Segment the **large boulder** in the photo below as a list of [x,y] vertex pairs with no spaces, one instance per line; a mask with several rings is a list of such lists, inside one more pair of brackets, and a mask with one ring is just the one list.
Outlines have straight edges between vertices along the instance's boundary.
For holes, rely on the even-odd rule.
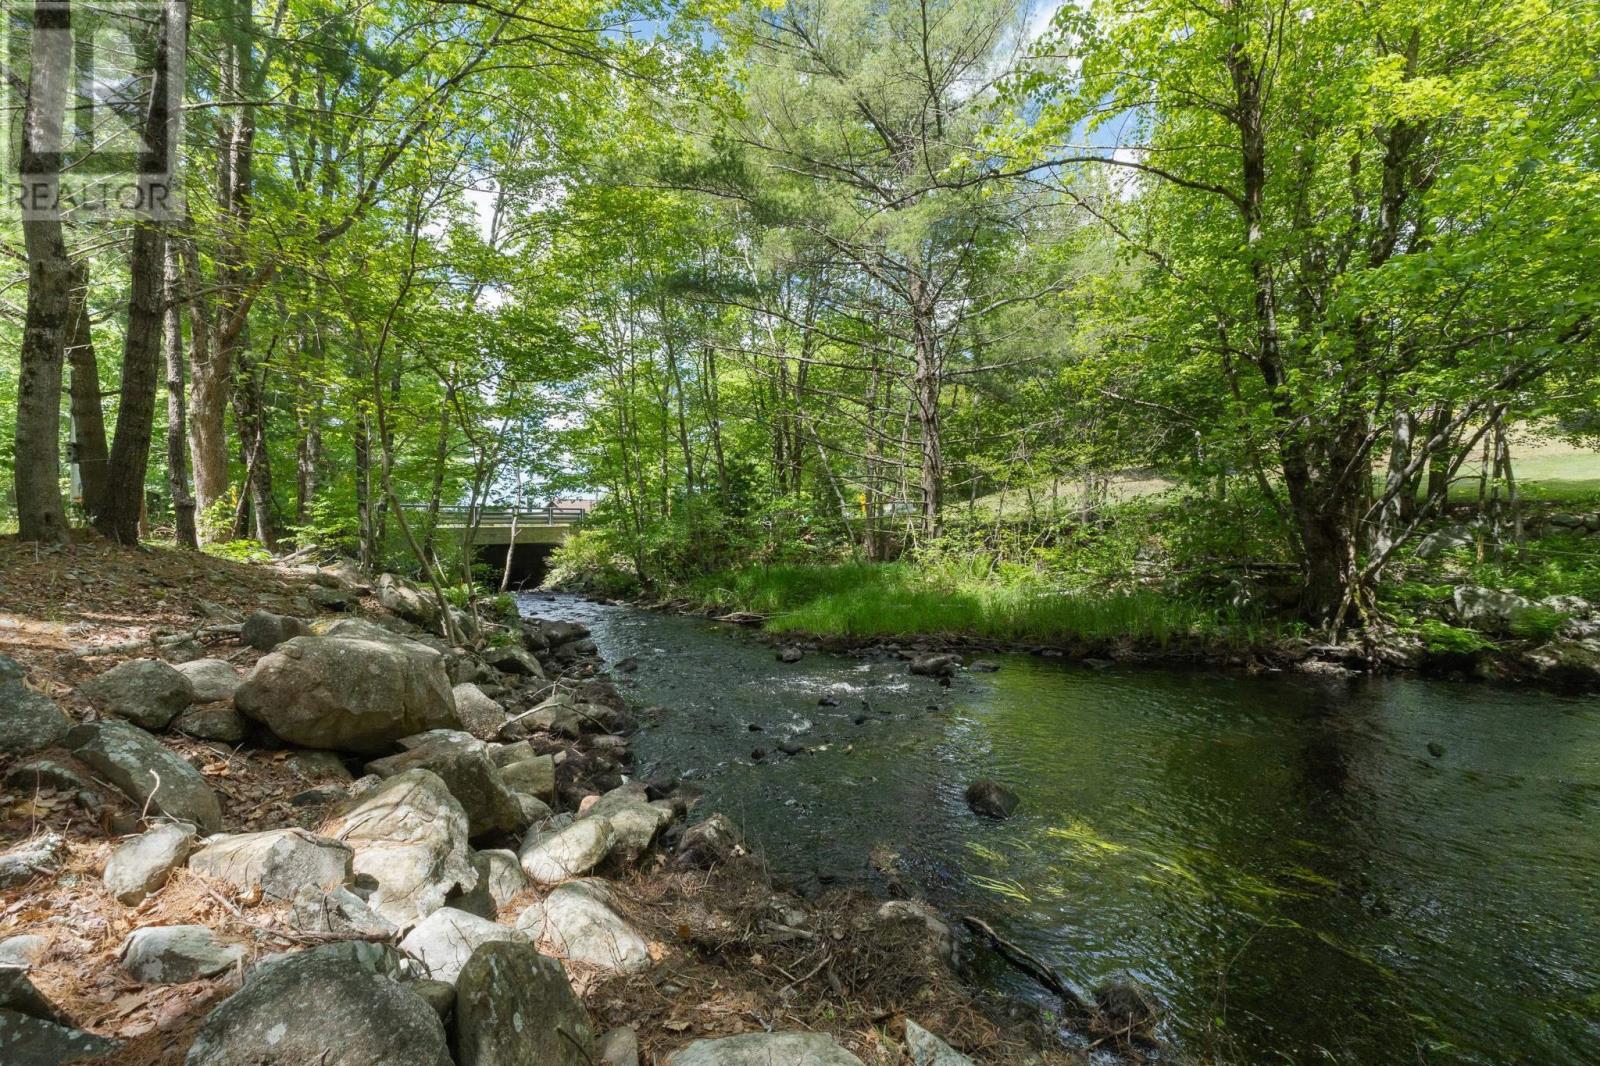
[[532,944],[502,941],[488,943],[476,950],[456,982],[455,1021],[459,1066],[593,1066],[594,1039],[590,1023],[559,961],[539,954]]
[[124,722],[111,720],[76,726],[64,740],[75,756],[141,807],[145,805],[173,820],[191,822],[204,831],[213,832],[221,827],[222,814],[219,800],[199,771],[139,728]]
[[429,741],[399,754],[370,762],[367,766],[368,772],[386,778],[415,769],[425,769],[436,774],[466,811],[472,836],[498,831],[509,832],[518,831],[526,825],[520,805],[481,743],[471,746],[442,738]]
[[216,975],[234,966],[244,958],[245,950],[241,945],[221,943],[209,928],[201,925],[147,926],[135,930],[126,937],[119,949],[119,958],[124,969],[135,979],[144,984],[178,984]]
[[221,659],[203,658],[176,665],[174,669],[188,679],[193,689],[194,702],[203,703],[232,699],[242,680],[240,673],[232,664]]
[[427,629],[437,629],[441,619],[438,603],[431,595],[425,593],[415,585],[393,574],[382,574],[377,579],[376,588],[379,601],[387,609],[406,620]]
[[581,735],[584,725],[584,720],[575,704],[566,695],[554,695],[528,711],[514,717],[514,728],[520,731],[539,731],[556,734],[575,739]]
[[45,1020],[64,1024],[68,1021],[38,990],[29,978],[24,967],[0,966],[0,1009],[14,1011]]
[[696,1041],[667,1057],[667,1066],[769,1066],[780,1063],[786,1066],[863,1066],[858,1058],[840,1046],[827,1034],[803,1032],[777,1032],[773,1033],[752,1033],[723,1038]]
[[444,1029],[432,1006],[404,985],[338,955],[305,952],[268,967],[259,968],[242,988],[207,1017],[185,1059],[186,1066],[453,1066]]
[[605,817],[612,825],[613,845],[608,857],[617,863],[626,865],[634,863],[648,850],[658,833],[672,821],[672,810],[652,805],[644,788],[638,785],[625,785],[604,794],[585,812],[584,817]]
[[287,828],[253,833],[227,835],[208,839],[188,860],[190,871],[229,883],[244,894],[280,901],[292,900],[302,886],[314,886],[328,892],[352,880],[354,852],[351,846],[337,840],[316,836],[301,828]]
[[463,729],[474,736],[486,741],[494,740],[508,717],[501,705],[489,697],[475,683],[465,682],[454,686],[453,691],[457,715]]
[[605,859],[614,842],[614,833],[608,818],[594,817],[577,821],[564,827],[542,831],[536,828],[528,833],[519,852],[519,857],[523,870],[531,880],[538,884],[553,884],[591,872]]
[[514,851],[502,849],[490,849],[477,853],[488,868],[486,889],[497,910],[504,907],[514,898],[528,887],[528,880],[522,869],[517,855]]
[[1512,592],[1474,586],[1459,586],[1453,591],[1452,604],[1453,615],[1458,623],[1469,628],[1496,634],[1510,634],[1519,622],[1540,610],[1533,602]]
[[449,907],[445,907],[435,911],[410,930],[399,945],[401,950],[420,963],[424,974],[429,978],[454,984],[469,959],[480,945],[493,941],[526,941],[526,934],[482,917]]
[[239,711],[265,724],[278,737],[301,746],[380,754],[402,737],[432,729],[458,727],[453,696],[439,652],[415,642],[364,639],[341,636],[296,637],[261,659],[234,695]]
[[296,892],[288,916],[289,924],[302,933],[388,940],[398,935],[398,927],[373,911],[363,899],[348,888],[339,887],[327,892],[315,885],[302,885]]
[[355,849],[354,871],[375,880],[378,886],[368,901],[375,911],[401,927],[411,925],[440,908],[453,893],[472,891],[480,877],[470,858],[468,817],[439,776],[419,768],[393,776],[362,795],[327,827],[328,835],[351,845]]
[[1600,686],[1600,640],[1569,640],[1563,639],[1547,643],[1526,653],[1523,660],[1536,676],[1551,684],[1584,688]]
[[0,756],[27,756],[60,743],[71,729],[71,723],[55,703],[42,694],[29,688],[18,679],[2,679],[0,683]]
[[264,652],[270,652],[279,645],[293,638],[309,634],[312,628],[304,621],[292,616],[276,614],[268,611],[256,611],[246,618],[241,630],[241,643]]
[[133,659],[117,665],[80,686],[78,692],[102,711],[127,719],[147,729],[163,729],[194,701],[195,693],[190,681],[172,665],[158,659]]
[[200,739],[215,740],[233,744],[243,741],[248,731],[248,724],[231,704],[215,702],[194,706],[177,716],[170,725],[173,730]]
[[548,805],[556,801],[556,776],[553,755],[537,755],[500,766],[501,777],[513,792],[533,797]]
[[545,676],[542,668],[533,654],[521,647],[514,645],[502,645],[486,649],[480,653],[482,660],[487,664],[504,673],[541,679]]
[[589,879],[565,882],[539,902],[532,905],[517,919],[516,927],[556,956],[611,972],[634,973],[648,968],[652,961],[646,939],[616,911],[614,895],[603,883]]
[[108,890],[124,905],[134,906],[162,887],[173,869],[181,865],[193,846],[196,834],[193,828],[184,824],[168,823],[120,843],[111,853],[103,874],[103,880]]
[[59,1066],[63,1063],[97,1059],[108,1055],[118,1048],[116,1042],[47,1020],[9,1009],[0,1009],[0,1062],[8,1066]]

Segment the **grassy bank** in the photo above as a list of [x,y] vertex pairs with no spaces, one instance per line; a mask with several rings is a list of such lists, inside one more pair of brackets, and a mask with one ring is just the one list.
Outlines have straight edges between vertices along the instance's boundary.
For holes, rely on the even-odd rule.
[[1288,634],[1287,627],[1251,612],[1202,604],[1152,591],[1083,592],[1055,588],[1032,576],[945,565],[903,563],[758,566],[710,574],[692,583],[685,594],[707,607],[758,612],[768,616],[768,630],[857,639],[931,636],[1041,644],[1130,640],[1166,645],[1199,640],[1250,647]]

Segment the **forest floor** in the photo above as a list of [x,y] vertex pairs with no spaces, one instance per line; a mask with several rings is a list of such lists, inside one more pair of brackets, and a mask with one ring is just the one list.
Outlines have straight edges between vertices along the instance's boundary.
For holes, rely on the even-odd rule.
[[[775,891],[757,859],[745,858],[708,871],[679,869],[659,853],[615,884],[625,914],[648,939],[657,965],[638,975],[614,976],[568,967],[598,1032],[621,1023],[637,1029],[647,1065],[695,1038],[790,1028],[825,1030],[872,1066],[902,1066],[904,1021],[913,1018],[983,1063],[1060,1064],[1082,1061],[1082,1053],[1063,1051],[1036,1010],[973,991],[932,951],[919,923],[886,924],[876,916],[880,901],[848,890],[805,901]],[[66,842],[55,869],[0,893],[0,940],[38,936],[29,978],[75,1026],[127,1043],[108,1062],[121,1066],[177,1066],[210,1008],[241,985],[241,971],[178,985],[140,985],[118,964],[117,949],[131,930],[151,925],[202,924],[247,950],[247,959],[306,946],[308,939],[285,920],[285,907],[240,895],[233,887],[179,868],[164,888],[133,908],[118,903],[99,878],[113,845],[143,827],[143,812],[109,787],[91,812],[72,792],[10,786],[0,795],[0,851],[57,832]],[[99,717],[76,686],[125,659],[151,654],[150,639],[234,623],[258,608],[312,617],[311,580],[298,568],[236,562],[170,549],[123,549],[86,534],[64,549],[44,550],[0,538],[0,650],[26,667],[30,686],[52,698],[75,723]],[[199,769],[221,799],[226,833],[297,825],[315,832],[332,808],[297,805],[290,797],[341,780],[304,767],[287,747],[258,734],[236,746],[165,733],[157,739]],[[197,651],[248,670],[259,654],[225,633],[200,636]],[[773,935],[773,907],[790,908],[790,932]],[[498,919],[509,924],[522,909],[508,904]],[[359,612],[383,614],[369,598]],[[0,780],[11,767],[0,755]]]

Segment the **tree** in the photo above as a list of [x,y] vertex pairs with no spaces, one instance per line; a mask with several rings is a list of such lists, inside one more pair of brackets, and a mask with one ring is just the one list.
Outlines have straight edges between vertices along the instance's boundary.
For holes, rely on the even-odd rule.
[[[1372,585],[1394,550],[1425,516],[1390,505],[1415,491],[1415,477],[1437,456],[1462,457],[1528,384],[1580,359],[1592,330],[1596,291],[1571,236],[1594,228],[1576,205],[1594,182],[1563,146],[1582,141],[1581,79],[1594,67],[1581,53],[1595,31],[1577,14],[1507,2],[1472,8],[1423,0],[1372,7],[1340,5],[1305,10],[1230,2],[1200,8],[1175,2],[1063,12],[1045,60],[1016,85],[1020,94],[1045,99],[1043,120],[996,142],[1004,157],[989,177],[1058,174],[1070,167],[1112,166],[1135,174],[1138,183],[1130,204],[1104,214],[1146,262],[1141,307],[1152,328],[1143,356],[1171,367],[1203,361],[1249,431],[1234,455],[1271,468],[1263,486],[1285,513],[1303,568],[1306,616],[1336,628],[1370,608]],[[1062,150],[1068,137],[1116,123],[1138,132],[1116,148]],[[1392,442],[1391,475],[1375,494],[1371,470],[1384,442]],[[1427,411],[1435,421],[1415,437],[1406,428]]]
[[15,436],[15,490],[20,535],[26,540],[65,544],[69,534],[60,489],[60,394],[73,271],[67,253],[59,213],[60,170],[67,87],[71,69],[71,8],[66,4],[40,1],[35,4],[33,50],[26,86],[20,171],[27,197],[22,224],[28,264],[27,308],[21,348]]

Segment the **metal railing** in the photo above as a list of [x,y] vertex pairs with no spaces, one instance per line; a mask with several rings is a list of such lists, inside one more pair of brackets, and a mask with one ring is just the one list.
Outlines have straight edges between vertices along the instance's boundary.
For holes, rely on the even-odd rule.
[[[480,506],[475,508],[457,505],[438,507],[439,524],[446,526],[461,526],[476,525],[480,528],[516,525],[520,526],[543,525],[547,526],[570,525],[585,517],[589,513],[586,508],[550,506],[542,508],[516,508],[508,506]],[[427,513],[428,505],[409,503],[405,505],[406,512]]]

